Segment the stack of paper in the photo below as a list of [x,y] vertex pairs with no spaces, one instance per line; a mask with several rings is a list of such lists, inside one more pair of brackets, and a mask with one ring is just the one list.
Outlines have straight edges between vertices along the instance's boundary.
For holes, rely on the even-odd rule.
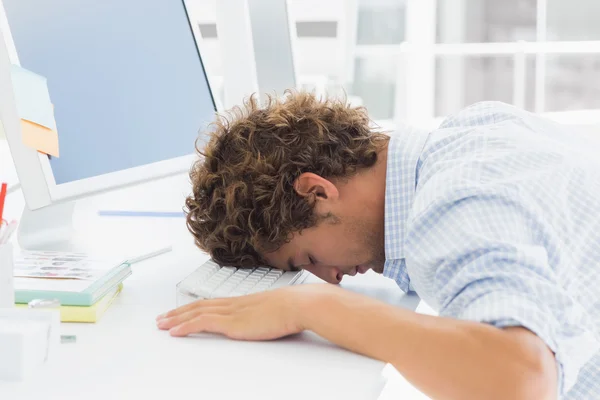
[[56,299],[60,301],[61,307],[61,321],[66,322],[96,322],[122,290],[122,283],[131,273],[130,265],[125,261],[93,258],[87,254],[44,251],[24,251],[15,258],[14,272],[15,302],[21,306],[26,306],[31,301],[37,299]]

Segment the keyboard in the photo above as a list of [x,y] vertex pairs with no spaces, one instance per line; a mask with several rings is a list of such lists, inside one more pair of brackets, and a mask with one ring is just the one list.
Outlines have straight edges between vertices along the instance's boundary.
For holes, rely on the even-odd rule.
[[177,284],[177,307],[201,299],[207,299],[240,296],[270,290],[289,285],[300,284],[306,279],[307,275],[304,271],[291,272],[267,267],[248,268],[222,267],[210,259]]

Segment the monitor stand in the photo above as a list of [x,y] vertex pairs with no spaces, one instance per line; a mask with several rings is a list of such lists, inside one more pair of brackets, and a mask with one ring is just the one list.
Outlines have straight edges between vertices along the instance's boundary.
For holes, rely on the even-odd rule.
[[20,248],[25,250],[73,252],[105,257],[116,257],[133,262],[166,252],[171,250],[171,241],[157,233],[151,234],[153,223],[147,220],[129,221],[123,224],[123,220],[98,217],[96,210],[84,206],[82,210],[74,200],[69,202],[57,203],[40,209],[31,210],[25,205],[18,229],[18,241]]
[[67,251],[74,251],[78,247],[73,241],[75,234],[73,222],[73,215],[75,207],[75,202],[66,202],[51,205],[37,210],[31,210],[25,205],[18,229],[18,241],[21,248],[28,250],[44,250]]

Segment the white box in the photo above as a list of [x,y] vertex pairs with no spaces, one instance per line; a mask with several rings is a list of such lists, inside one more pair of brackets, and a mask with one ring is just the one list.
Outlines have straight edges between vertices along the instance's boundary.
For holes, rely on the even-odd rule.
[[60,310],[48,309],[23,309],[14,307],[12,308],[0,308],[0,380],[16,380],[25,379],[42,363],[54,357],[60,345]]
[[14,266],[13,249],[12,244],[0,245],[0,308],[13,308],[15,303],[14,284]]
[[48,335],[50,328],[48,324],[38,320],[11,320],[3,317],[0,321],[0,353],[2,356],[0,359],[0,381],[19,381],[27,379],[32,373],[46,361],[48,353],[48,348],[49,344]]

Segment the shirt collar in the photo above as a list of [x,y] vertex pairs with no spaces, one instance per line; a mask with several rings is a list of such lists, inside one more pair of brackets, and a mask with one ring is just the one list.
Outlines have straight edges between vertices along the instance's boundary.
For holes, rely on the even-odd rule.
[[405,292],[409,292],[410,282],[404,260],[407,225],[414,200],[416,185],[417,164],[428,136],[428,132],[412,127],[407,127],[392,135],[388,145],[385,198],[385,254],[386,258],[383,275],[396,281],[399,287]]

